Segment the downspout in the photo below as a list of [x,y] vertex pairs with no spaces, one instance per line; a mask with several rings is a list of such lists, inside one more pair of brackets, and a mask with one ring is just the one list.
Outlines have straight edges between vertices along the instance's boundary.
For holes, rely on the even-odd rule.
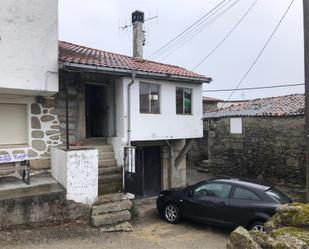
[[131,146],[131,90],[130,92],[131,87],[135,82],[136,73],[134,72],[132,72],[132,78],[130,83],[128,84],[127,89],[127,95],[128,93],[127,100],[127,146]]
[[[131,87],[135,82],[136,73],[134,72],[132,72],[132,78],[130,82],[127,86],[127,147],[131,146]],[[125,165],[123,167],[123,190],[125,190]],[[124,155],[124,160],[126,157],[126,155]],[[125,163],[125,159],[124,162]]]

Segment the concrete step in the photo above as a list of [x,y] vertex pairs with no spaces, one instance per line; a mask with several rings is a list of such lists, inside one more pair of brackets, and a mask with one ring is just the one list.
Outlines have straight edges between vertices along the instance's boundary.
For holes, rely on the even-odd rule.
[[94,205],[92,211],[92,216],[93,216],[110,213],[118,212],[126,210],[128,210],[131,208],[132,204],[130,200],[118,200],[120,201],[115,201],[101,204],[97,205]]
[[123,177],[122,179],[122,172],[120,173],[110,174],[104,175],[100,175],[99,178],[99,184],[104,183],[111,183],[119,181],[122,181]]
[[99,170],[99,176],[103,175],[104,177],[104,175],[113,174],[122,174],[122,168],[115,166],[111,166],[113,167],[100,167]]
[[109,183],[103,183],[99,184],[98,190],[99,194],[100,195],[104,195],[112,193],[117,193],[122,191],[123,185],[122,181],[115,181],[117,182]]
[[99,151],[98,155],[99,159],[99,160],[110,159],[116,159],[114,158],[115,156],[113,151]]
[[104,160],[99,160],[99,167],[107,167],[116,166],[117,164],[116,159],[102,159]]
[[113,213],[104,214],[93,216],[92,217],[92,225],[96,227],[100,226],[116,224],[122,222],[128,221],[131,219],[131,215],[129,211],[128,210],[124,210],[126,211],[122,211]]
[[98,205],[110,202],[117,202],[123,200],[128,200],[128,195],[121,193],[112,193],[114,194],[101,195],[98,197],[98,201],[94,204],[97,205]]

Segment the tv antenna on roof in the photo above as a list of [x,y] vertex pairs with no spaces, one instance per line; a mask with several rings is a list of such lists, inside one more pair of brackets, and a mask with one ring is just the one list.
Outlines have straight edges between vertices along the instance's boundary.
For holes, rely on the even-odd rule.
[[[125,30],[126,29],[133,26],[133,24],[126,24],[126,20],[124,25],[119,27],[119,29]],[[144,23],[151,20],[158,19],[158,13],[157,15],[150,17],[144,20]]]

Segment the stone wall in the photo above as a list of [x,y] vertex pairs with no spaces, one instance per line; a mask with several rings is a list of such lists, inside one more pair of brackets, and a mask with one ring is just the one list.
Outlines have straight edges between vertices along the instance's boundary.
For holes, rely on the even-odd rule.
[[208,160],[208,143],[207,138],[208,136],[207,131],[204,131],[204,138],[196,139],[191,143],[193,143],[190,149],[187,154],[186,158],[187,162],[187,166],[194,167],[198,167],[200,162],[201,162],[204,160]]
[[[69,107],[68,113],[69,139],[70,145],[76,145],[80,140],[81,135],[78,128],[80,112],[79,113],[80,106],[79,104],[83,95],[80,82],[76,81],[76,76],[72,75],[68,75],[67,83],[68,91],[68,109]],[[55,111],[58,116],[60,127],[61,136],[60,138],[63,143],[66,143],[66,97],[65,89],[64,80],[62,79],[59,84],[59,91],[55,98]]]
[[[33,226],[45,226],[48,224],[62,224],[65,222],[70,222],[76,220],[81,220],[88,221],[90,210],[90,206],[81,204],[66,200],[66,191],[55,191],[56,187],[51,185],[49,192],[26,196],[16,196],[16,191],[14,197],[15,198],[5,199],[0,198],[0,230],[22,225]],[[42,192],[49,186],[41,185],[43,186],[31,187],[34,188],[41,188]],[[35,191],[39,192],[41,191],[37,190]]]
[[229,126],[229,118],[215,119],[209,129],[208,148],[209,158],[208,171],[214,174],[224,176],[258,178],[264,179],[271,183],[279,186],[295,198],[299,200],[303,199],[305,190],[305,140],[304,119],[302,115],[295,117],[245,117],[242,119],[243,125],[243,134],[231,134]]
[[[16,147],[12,146],[5,148],[4,147],[0,149],[0,153],[1,161],[9,163],[17,161],[21,161],[27,159],[31,160],[31,167],[35,169],[40,168],[50,168],[50,148],[53,146],[57,146],[61,144],[60,135],[60,128],[58,118],[55,112],[55,103],[53,97],[37,97],[36,102],[28,103],[28,112],[29,122],[28,133],[29,135],[28,144],[24,146],[20,146]],[[7,164],[0,164],[0,167],[5,167]]]

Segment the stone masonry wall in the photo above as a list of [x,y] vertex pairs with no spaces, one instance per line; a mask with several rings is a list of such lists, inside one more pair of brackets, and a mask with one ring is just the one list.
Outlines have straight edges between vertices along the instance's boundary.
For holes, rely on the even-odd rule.
[[243,117],[243,134],[230,134],[229,118],[222,118],[214,121],[209,130],[208,148],[209,158],[208,171],[216,175],[238,177],[259,178],[264,179],[271,183],[279,186],[293,197],[299,200],[303,200],[305,189],[305,146],[304,119],[301,115],[296,117]]
[[[46,168],[50,168],[50,150],[51,146],[57,146],[61,144],[60,137],[60,128],[58,119],[54,107],[55,105],[53,97],[45,98],[41,97],[37,98],[37,102],[33,103],[27,103],[31,107],[27,109],[29,109],[28,116],[30,121],[29,126],[29,144],[23,146],[3,148],[0,148],[0,153],[1,161],[9,163],[17,161],[21,161],[27,159],[31,160],[32,168],[39,168],[42,166]],[[0,164],[0,167],[5,167],[5,164]],[[37,161],[40,159],[40,162]]]
[[[79,107],[80,95],[79,90],[80,86],[79,82],[75,82],[73,77],[67,79],[68,83],[67,82],[68,92],[68,115],[69,137],[70,145],[76,145],[80,139],[81,135],[78,128],[79,118]],[[59,85],[59,91],[55,98],[55,104],[56,108],[55,111],[58,116],[60,126],[61,138],[60,138],[63,143],[66,143],[66,108],[65,87],[62,79]]]

